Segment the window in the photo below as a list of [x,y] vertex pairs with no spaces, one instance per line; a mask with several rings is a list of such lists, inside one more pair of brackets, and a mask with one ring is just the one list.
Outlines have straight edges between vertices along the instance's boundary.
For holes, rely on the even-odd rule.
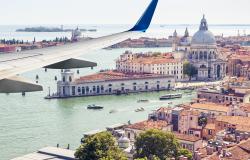
[[82,88],[78,87],[78,93],[81,93],[81,89]]
[[73,77],[69,76],[69,80],[71,83],[72,79],[72,78]]
[[82,92],[83,96],[85,93],[85,89],[86,88],[82,87]]
[[63,76],[63,82],[65,82],[65,76]]
[[191,122],[193,119],[193,117],[190,117]]
[[72,86],[72,94],[74,97],[75,93],[75,86]]
[[135,85],[133,88],[133,89],[135,92],[137,88],[136,87]]
[[209,129],[208,132],[209,135],[212,135],[212,130]]

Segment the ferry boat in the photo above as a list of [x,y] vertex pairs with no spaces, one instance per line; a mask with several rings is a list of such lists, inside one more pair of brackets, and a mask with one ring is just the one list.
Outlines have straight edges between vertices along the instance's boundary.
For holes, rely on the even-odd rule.
[[171,94],[165,95],[160,97],[160,100],[166,100],[178,98],[182,98],[182,94],[180,93],[176,94]]
[[88,104],[87,109],[99,110],[105,108],[103,107],[98,105],[92,104],[94,105],[89,105]]

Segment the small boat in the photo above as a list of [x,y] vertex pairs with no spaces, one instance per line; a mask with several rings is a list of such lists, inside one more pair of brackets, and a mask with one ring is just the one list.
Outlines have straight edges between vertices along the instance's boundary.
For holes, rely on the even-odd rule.
[[117,110],[110,110],[109,113],[112,114],[117,112]]
[[191,93],[194,91],[190,90],[185,90],[184,93],[188,93],[186,94]]
[[176,94],[170,94],[162,96],[158,99],[162,100],[167,100],[171,99],[182,98],[182,94],[180,93]]
[[89,105],[88,104],[87,109],[99,110],[105,108],[103,107],[98,105],[92,104],[94,105]]
[[149,100],[143,99],[139,100],[138,99],[137,103],[144,103],[149,102]]
[[142,107],[137,109],[136,108],[135,112],[141,112],[146,110]]

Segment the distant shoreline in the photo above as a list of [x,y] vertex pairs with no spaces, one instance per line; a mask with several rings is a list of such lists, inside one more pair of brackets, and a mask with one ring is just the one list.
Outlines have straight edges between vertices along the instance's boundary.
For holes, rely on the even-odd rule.
[[[17,29],[16,32],[71,32],[74,30],[72,29],[53,28],[45,27],[39,26],[41,27],[29,27],[22,29]],[[78,29],[82,32],[95,32],[98,30],[96,29]]]

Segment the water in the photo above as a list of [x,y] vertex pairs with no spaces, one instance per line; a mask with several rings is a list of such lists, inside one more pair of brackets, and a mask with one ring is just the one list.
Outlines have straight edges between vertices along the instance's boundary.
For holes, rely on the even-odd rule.
[[[159,101],[159,96],[168,93],[168,91],[151,93],[133,94],[126,96],[110,96],[92,97],[76,98],[60,100],[46,100],[42,98],[48,94],[48,87],[50,87],[52,92],[56,92],[56,83],[53,76],[57,75],[60,79],[60,71],[56,70],[49,70],[45,73],[44,69],[39,69],[22,75],[34,81],[37,73],[39,76],[39,83],[44,86],[44,92],[28,93],[23,97],[19,94],[9,94],[11,95],[1,94],[0,98],[0,160],[5,160],[29,153],[46,146],[55,146],[58,142],[62,147],[66,147],[70,143],[72,150],[79,146],[83,133],[89,131],[97,129],[103,129],[107,126],[118,123],[135,122],[146,119],[148,114],[153,110],[163,106],[168,106],[168,101]],[[98,67],[92,69],[80,69],[80,75],[84,75],[97,72],[101,69],[110,69],[115,68],[114,60],[127,49],[117,49],[115,50],[101,50],[92,52],[84,55],[84,58],[98,63]],[[52,39],[61,35],[65,36],[69,33],[15,33],[14,30],[23,27],[17,26],[0,26],[0,38],[19,38],[28,40],[32,40],[35,35],[38,41],[45,38]],[[164,28],[155,25],[147,35],[161,37],[166,37],[176,28],[184,33],[185,25],[181,26],[171,26]],[[95,37],[113,32],[120,31],[127,27],[110,27],[100,28],[97,33],[86,33]],[[250,29],[249,26],[219,26],[214,30],[217,32],[223,31],[230,35],[239,28],[245,28]],[[129,49],[135,52],[140,52],[157,51],[166,52],[171,51],[171,48],[154,48],[150,49]],[[195,96],[195,92],[193,95],[184,95],[182,99],[173,100],[173,105],[190,101]],[[101,111],[92,111],[85,109],[88,104],[97,104],[106,107]],[[145,112],[134,113],[134,109],[144,106]],[[150,103],[136,103],[140,99],[149,99]],[[109,115],[109,111],[115,109],[119,112]]]

